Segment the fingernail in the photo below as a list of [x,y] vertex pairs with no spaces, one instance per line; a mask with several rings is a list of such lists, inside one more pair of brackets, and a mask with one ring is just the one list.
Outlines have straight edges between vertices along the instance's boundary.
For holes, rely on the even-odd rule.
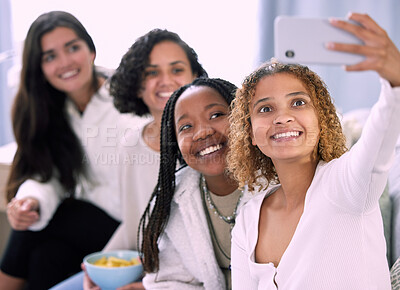
[[333,49],[335,46],[333,42],[327,42],[326,44],[325,42],[325,47],[328,49]]
[[339,19],[335,18],[332,17],[328,19],[330,23],[334,23],[333,24],[338,22],[338,20]]
[[350,19],[353,13],[354,12],[348,12],[347,16],[345,17],[348,19]]

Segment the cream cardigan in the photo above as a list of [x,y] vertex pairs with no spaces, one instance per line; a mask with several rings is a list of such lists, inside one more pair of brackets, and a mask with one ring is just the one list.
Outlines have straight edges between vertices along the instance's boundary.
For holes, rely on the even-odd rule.
[[[160,268],[158,272],[148,274],[144,277],[143,282],[146,289],[172,289],[177,290],[192,289],[225,290],[225,278],[216,260],[204,210],[199,185],[200,174],[196,171],[188,167],[177,173],[176,184],[177,184],[171,207],[171,214],[166,228],[159,242],[160,258]],[[246,200],[246,194],[242,199],[241,204]]]

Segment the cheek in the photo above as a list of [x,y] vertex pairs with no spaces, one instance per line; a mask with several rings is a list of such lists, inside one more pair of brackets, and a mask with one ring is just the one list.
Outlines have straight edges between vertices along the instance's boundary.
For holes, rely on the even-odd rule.
[[311,146],[315,146],[318,144],[320,136],[320,127],[317,119],[315,118],[313,118],[308,121],[313,125],[310,125],[307,130],[308,138],[310,144],[307,144]]
[[51,64],[45,64],[47,65],[42,65],[42,70],[45,80],[55,87],[57,82],[56,73],[55,71],[56,69],[55,65]]
[[190,152],[191,140],[192,139],[188,137],[190,136],[185,136],[187,137],[178,137],[177,141],[178,143],[179,151],[180,149],[181,153],[185,159],[186,159]]
[[150,79],[146,79],[143,84],[141,90],[141,94],[142,98],[152,90],[155,86],[156,80],[152,78]]
[[92,72],[94,64],[94,56],[92,53],[87,59],[86,57],[86,61],[88,65],[90,72]]
[[265,122],[252,121],[251,132],[250,132],[252,143],[255,146],[264,146],[268,144],[268,140],[267,136],[268,126],[265,125]]
[[176,81],[180,87],[181,86],[182,86],[192,82],[195,78],[195,76],[191,74],[186,74],[182,76],[177,78]]

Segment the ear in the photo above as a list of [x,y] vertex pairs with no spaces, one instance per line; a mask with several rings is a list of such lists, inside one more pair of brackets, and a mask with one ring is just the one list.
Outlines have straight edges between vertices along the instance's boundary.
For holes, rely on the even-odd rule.
[[91,52],[91,61],[93,65],[95,60],[96,56],[96,53],[95,52]]
[[138,99],[143,99],[143,90],[145,90],[141,87],[138,91],[137,96]]

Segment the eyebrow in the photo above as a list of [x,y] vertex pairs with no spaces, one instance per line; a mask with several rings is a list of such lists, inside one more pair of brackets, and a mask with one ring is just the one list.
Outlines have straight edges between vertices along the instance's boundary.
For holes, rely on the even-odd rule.
[[[186,62],[179,60],[177,61],[175,61],[168,64],[171,66],[178,64],[182,64],[187,66],[188,64]],[[159,66],[155,64],[156,65],[152,64],[150,64],[146,66],[149,67],[154,68]]]
[[[208,110],[214,107],[220,106],[224,108],[228,107],[223,104],[217,103],[212,103],[210,104],[206,106],[205,105],[204,111]],[[176,123],[178,123],[183,119],[187,118],[187,114],[183,114],[183,115],[179,117],[176,121]]]
[[[286,95],[286,97],[292,97],[301,95],[306,96],[310,98],[312,98],[307,93],[300,91],[296,92],[293,92]],[[260,99],[253,105],[253,109],[260,103],[268,100],[272,98],[269,97],[264,98]]]
[[[82,39],[76,38],[74,39],[73,39],[64,44],[64,47],[67,47],[71,45],[76,42],[80,41]],[[44,55],[52,53],[54,50],[55,49],[52,49],[42,52],[42,55]]]

